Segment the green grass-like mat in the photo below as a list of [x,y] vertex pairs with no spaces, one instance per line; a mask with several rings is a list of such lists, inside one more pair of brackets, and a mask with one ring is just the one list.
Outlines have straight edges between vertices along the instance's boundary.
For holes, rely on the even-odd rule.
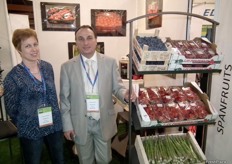
[[[10,156],[9,141],[8,139],[4,140],[0,140],[0,164],[23,164],[22,160],[21,151],[19,140],[17,137],[11,139],[12,149],[12,157]],[[65,164],[79,164],[78,158],[77,156],[73,154],[72,150],[73,142],[67,141],[65,139],[64,144],[64,148]],[[51,163],[48,151],[47,150],[44,145],[44,147],[42,157],[42,163],[40,164],[51,164]],[[124,160],[119,156],[113,152],[112,157],[113,155],[113,159],[111,163],[109,164],[122,164]]]

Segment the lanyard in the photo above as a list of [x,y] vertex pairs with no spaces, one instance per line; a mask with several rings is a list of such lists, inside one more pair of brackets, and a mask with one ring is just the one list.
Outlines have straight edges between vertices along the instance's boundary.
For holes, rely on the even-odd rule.
[[[41,77],[43,86],[43,94],[44,92],[43,104],[45,105],[46,91],[46,85],[42,72],[43,71],[40,71],[40,67],[39,65],[39,69],[40,73],[41,73]],[[33,80],[36,85],[38,85],[38,82],[37,81],[33,75],[30,71],[28,67],[22,62],[22,64],[21,64],[23,67],[28,73]]]
[[88,72],[86,69],[82,56],[81,54],[80,58],[81,56],[81,62],[84,69],[86,73],[88,79],[92,86],[92,92],[93,90],[93,89],[98,77],[98,70],[97,70],[93,83]]

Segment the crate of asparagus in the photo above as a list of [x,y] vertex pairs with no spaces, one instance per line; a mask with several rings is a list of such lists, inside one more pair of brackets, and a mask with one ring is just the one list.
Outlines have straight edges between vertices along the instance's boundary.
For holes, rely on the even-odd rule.
[[160,135],[150,136],[140,137],[140,135],[136,135],[135,146],[139,160],[140,163],[147,164],[205,164],[206,162],[206,158],[204,154],[198,144],[192,132],[187,132],[189,133],[180,133],[174,134]]

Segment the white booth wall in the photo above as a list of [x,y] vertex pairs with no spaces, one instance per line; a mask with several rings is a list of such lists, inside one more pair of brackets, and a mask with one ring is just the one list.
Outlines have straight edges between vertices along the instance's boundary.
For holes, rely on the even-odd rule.
[[[55,74],[55,80],[57,89],[57,93],[59,93],[59,88],[60,70],[61,64],[68,60],[68,42],[74,42],[74,31],[42,31],[41,17],[40,2],[55,2],[51,0],[34,0],[33,3],[33,7],[35,19],[35,28],[38,34],[41,54],[41,58],[45,60],[50,62],[53,66]],[[77,1],[73,0],[65,1],[67,0],[56,0],[57,3],[76,3],[80,4],[80,24],[82,25],[86,24],[91,25],[91,9],[102,9],[123,10],[127,10],[127,19],[133,18],[136,13],[136,4],[134,0],[126,0],[128,1],[122,0],[113,1],[103,0],[81,0]],[[121,57],[126,55],[129,51],[129,44],[128,27],[127,29],[127,35],[124,37],[108,37],[110,36],[105,37],[99,36],[98,38],[98,42],[104,42],[105,55],[113,57],[118,61]]]
[[[150,33],[150,34],[154,33],[156,29],[159,29],[160,30],[159,35],[161,37],[170,37],[174,39],[185,39],[186,25],[186,18],[185,16],[175,15],[162,15],[162,26],[159,28],[152,29],[146,30],[146,23],[145,19],[140,19],[137,23],[138,32],[141,33]],[[173,11],[183,12],[187,12],[188,4],[188,0],[172,0],[171,4],[169,0],[163,0],[163,8],[162,12]],[[138,5],[137,16],[145,15],[147,13],[145,12],[146,6],[146,0],[137,0]]]
[[[42,31],[41,15],[40,2],[55,2],[51,0],[33,0],[33,7],[35,19],[35,28],[38,34],[41,54],[41,58],[45,60],[50,62],[53,66],[55,74],[55,80],[57,89],[57,93],[59,93],[59,89],[60,69],[61,64],[68,60],[68,42],[74,42],[74,32],[66,31]],[[91,9],[102,9],[123,10],[127,10],[127,21],[138,16],[145,14],[145,0],[119,0],[115,1],[101,0],[78,0],[80,1],[69,0],[68,3],[76,3],[80,4],[80,24],[91,24]],[[99,42],[104,42],[105,50],[105,54],[114,58],[119,61],[121,57],[127,55],[129,52],[129,27],[127,24],[127,31],[125,37],[109,37],[99,36],[98,39]],[[163,22],[161,34],[168,36],[172,34],[176,38],[180,38],[184,39],[183,36],[185,32],[185,29],[181,29],[174,26],[173,19],[170,18],[167,22]],[[187,0],[173,0],[171,4],[169,0],[163,0],[163,11],[180,11],[187,12]],[[145,31],[145,18],[140,25],[138,22],[138,28]],[[186,19],[184,18],[180,18],[179,23],[185,25]],[[67,1],[63,0],[56,0],[57,3],[67,3]],[[172,32],[165,34],[168,30],[172,31]],[[152,33],[152,30],[147,31]],[[175,20],[179,18],[176,17]]]

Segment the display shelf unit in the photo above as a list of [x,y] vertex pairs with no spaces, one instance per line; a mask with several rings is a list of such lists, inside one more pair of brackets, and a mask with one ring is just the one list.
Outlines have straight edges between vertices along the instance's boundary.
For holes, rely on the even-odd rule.
[[136,67],[133,66],[133,70],[134,70],[136,74],[140,75],[149,74],[180,74],[195,73],[220,73],[221,71],[221,69],[217,69],[203,70],[191,70],[185,71],[187,70],[173,71],[138,71]]
[[[179,15],[186,16],[188,20],[190,18],[188,17],[193,17],[201,19],[211,23],[212,25],[212,33],[210,41],[213,43],[215,42],[216,28],[219,23],[213,20],[203,16],[196,14],[189,13],[183,12],[175,12],[169,11],[171,12],[162,12],[150,14],[143,15],[129,20],[128,19],[127,24],[129,24],[130,30],[129,28],[130,33],[129,44],[130,42],[129,63],[129,95],[131,95],[132,91],[131,92],[132,84],[132,68],[136,74],[143,74],[141,75],[150,74],[183,74],[183,76],[190,73],[198,73],[207,74],[207,82],[206,80],[207,86],[206,93],[209,97],[211,92],[211,88],[212,78],[213,73],[220,73],[221,71],[220,69],[198,70],[192,70],[170,71],[138,71],[133,65],[132,54],[133,56],[133,32],[134,28],[133,27],[133,23],[138,20],[152,16],[171,15]],[[137,114],[132,103],[131,99],[129,99],[129,144],[128,142],[129,148],[129,163],[131,163],[131,159],[132,157],[131,153],[132,147],[131,139],[132,127],[133,126],[135,130],[144,130],[148,129],[171,127],[175,126],[176,127],[178,125],[168,126],[156,126],[147,128],[141,127],[138,118]],[[205,146],[207,134],[207,126],[210,124],[214,124],[215,122],[211,121],[213,122],[204,122],[196,124],[192,124],[190,125],[201,125],[203,126],[202,133],[202,149],[204,153],[205,151]],[[187,126],[183,124],[178,126]],[[190,124],[186,124],[189,126]],[[132,123],[133,120],[133,125]]]

